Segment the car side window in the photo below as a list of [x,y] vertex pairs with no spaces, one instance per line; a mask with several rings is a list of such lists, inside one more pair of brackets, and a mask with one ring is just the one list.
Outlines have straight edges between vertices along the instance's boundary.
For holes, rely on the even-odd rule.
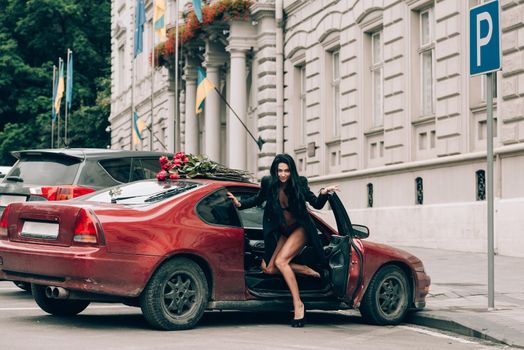
[[227,196],[227,191],[223,188],[210,194],[197,203],[196,211],[203,221],[211,225],[231,226],[236,227],[241,227],[240,220],[232,202]]
[[108,174],[97,161],[88,160],[80,171],[80,175],[78,180],[78,184],[92,187],[98,189],[105,188],[111,186],[118,185],[120,182],[117,181]]
[[[241,210],[238,211],[243,228],[256,229],[262,229],[263,221],[263,217],[265,202],[260,206],[259,206]],[[241,202],[257,194],[257,192],[250,191],[250,192],[232,190],[231,193],[233,193],[237,199]]]
[[123,183],[129,182],[131,169],[131,158],[115,158],[113,159],[106,159],[99,162],[102,166],[114,179]]
[[160,169],[159,159],[156,157],[154,158],[142,158],[140,159],[145,179],[152,179],[156,178],[156,175]]
[[145,179],[144,174],[144,170],[142,164],[141,159],[137,158],[133,158],[131,167],[132,167],[130,182],[141,180]]

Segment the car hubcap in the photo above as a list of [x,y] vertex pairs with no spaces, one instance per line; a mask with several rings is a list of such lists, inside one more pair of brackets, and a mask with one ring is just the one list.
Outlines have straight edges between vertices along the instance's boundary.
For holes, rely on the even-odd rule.
[[378,296],[380,308],[385,315],[391,315],[399,311],[402,304],[404,294],[402,285],[400,281],[396,278],[390,277],[384,281],[380,287]]
[[195,303],[195,298],[196,292],[194,289],[194,284],[189,276],[182,274],[174,274],[167,282],[164,287],[164,304],[168,312],[176,316],[180,316],[191,310]]

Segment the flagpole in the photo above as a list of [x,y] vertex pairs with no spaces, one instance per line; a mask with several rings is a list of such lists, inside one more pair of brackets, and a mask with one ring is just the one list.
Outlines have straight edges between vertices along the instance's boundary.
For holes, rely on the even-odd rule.
[[263,144],[267,142],[264,140],[259,136],[257,140],[250,131],[245,124],[240,118],[235,111],[231,106],[226,99],[220,92],[217,88],[216,86],[213,86],[214,89],[221,98],[233,113],[243,126],[248,133],[258,146],[261,151]]
[[[59,108],[56,114],[57,116],[57,148],[60,148],[60,142],[61,144],[60,135],[60,129],[61,131],[60,124],[60,108]],[[59,73],[61,70],[63,62],[62,58],[59,58]],[[60,101],[60,106],[61,104],[61,99]],[[61,77],[57,78],[60,79],[60,78]],[[60,73],[59,74],[60,76]]]
[[55,107],[54,109],[55,101],[55,96],[56,74],[57,67],[53,64],[53,81],[52,92],[53,90],[52,97],[53,95],[52,102],[52,116],[51,135],[51,148],[54,148],[54,136],[55,116]]
[[[150,131],[149,146],[151,152],[153,149],[153,133],[152,129],[153,125],[154,100],[154,78],[155,56],[155,17],[152,21],[151,34],[151,41],[152,45],[151,50],[151,91],[150,122],[151,127]],[[155,0],[153,2],[153,16],[154,18],[155,3],[154,5]]]
[[178,0],[175,0],[175,62],[175,107],[174,111],[175,115],[174,136],[175,140],[175,150],[180,150],[181,145],[180,138],[180,127],[179,104],[179,93],[178,89],[179,73],[179,7]]
[[66,92],[65,113],[65,133],[64,144],[66,148],[68,145],[68,91],[67,89],[69,77],[69,66],[71,50],[68,47],[67,51],[67,55],[66,78]]

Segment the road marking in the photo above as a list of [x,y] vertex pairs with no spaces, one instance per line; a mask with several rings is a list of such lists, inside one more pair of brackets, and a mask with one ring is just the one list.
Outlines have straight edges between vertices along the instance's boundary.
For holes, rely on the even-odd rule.
[[[129,308],[128,306],[122,305],[96,305],[94,306],[89,306],[86,310],[93,309],[101,309],[120,308]],[[0,311],[18,311],[37,310],[41,310],[41,308],[37,307],[15,307],[11,308],[7,307],[9,308],[0,308]]]
[[444,334],[433,331],[411,326],[402,326],[402,325],[397,327],[412,330],[419,333],[429,335],[436,337],[452,340],[460,342],[466,344],[478,344],[478,342],[476,342],[464,339],[457,337]]

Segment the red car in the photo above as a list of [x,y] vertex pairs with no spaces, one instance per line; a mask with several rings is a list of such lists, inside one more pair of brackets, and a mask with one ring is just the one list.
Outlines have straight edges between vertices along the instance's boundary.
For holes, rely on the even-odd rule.
[[[164,181],[146,180],[122,185],[63,202],[30,202],[9,204],[0,220],[0,279],[15,280],[31,283],[33,296],[43,310],[54,315],[75,315],[85,309],[91,301],[118,302],[140,307],[147,321],[156,328],[168,330],[188,329],[195,326],[206,309],[231,310],[291,309],[290,293],[281,275],[264,275],[259,267],[264,250],[262,231],[262,207],[238,211],[225,194],[228,190],[241,200],[256,193],[259,187],[251,183],[205,179]],[[374,324],[397,324],[403,320],[408,310],[418,310],[424,307],[430,281],[420,260],[407,252],[384,245],[363,241],[370,234],[366,226],[352,225],[339,197],[331,194],[329,202],[337,225],[337,231],[312,212],[329,264],[320,267],[307,246],[296,259],[318,270],[329,271],[323,279],[297,276],[302,298],[308,309],[331,310],[358,308],[365,319]]]

